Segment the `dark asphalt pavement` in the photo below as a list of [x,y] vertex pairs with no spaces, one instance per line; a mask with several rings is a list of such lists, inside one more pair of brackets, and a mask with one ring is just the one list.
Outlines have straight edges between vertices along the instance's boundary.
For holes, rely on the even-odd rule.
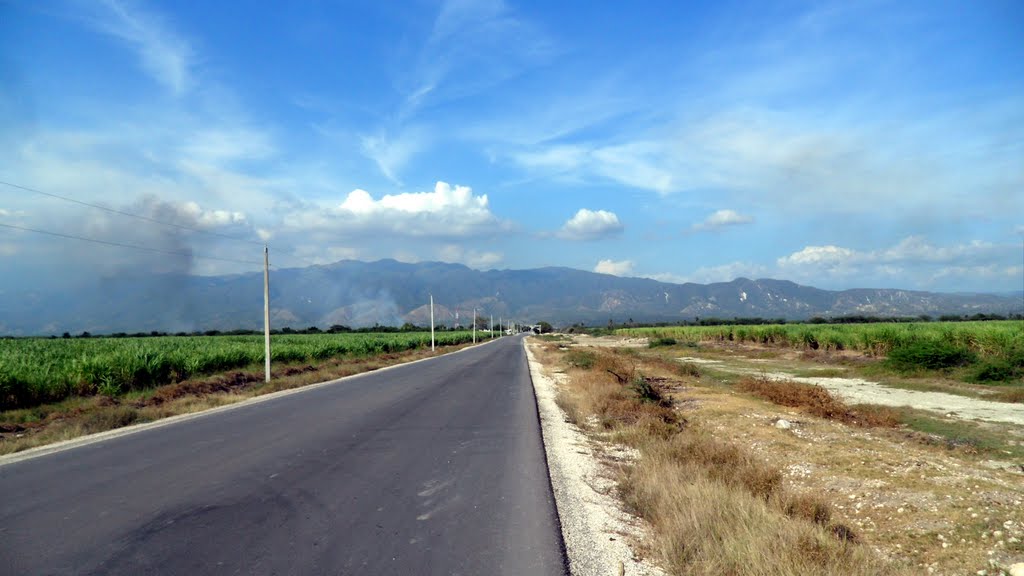
[[521,339],[516,337],[420,363],[355,377],[338,383],[61,452],[0,466],[0,574],[498,574],[531,575],[566,574],[566,561],[549,481],[533,392]]

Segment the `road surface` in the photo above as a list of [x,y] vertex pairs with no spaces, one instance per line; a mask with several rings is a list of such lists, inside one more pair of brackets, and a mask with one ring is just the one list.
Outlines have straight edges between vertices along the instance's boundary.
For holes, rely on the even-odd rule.
[[519,336],[427,361],[355,377],[338,383],[77,448],[0,466],[0,574],[504,574],[527,575],[566,574],[566,560],[550,485],[529,373]]

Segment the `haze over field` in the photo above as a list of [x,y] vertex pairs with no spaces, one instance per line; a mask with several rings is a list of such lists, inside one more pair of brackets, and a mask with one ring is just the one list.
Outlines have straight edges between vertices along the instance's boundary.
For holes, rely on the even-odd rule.
[[[783,279],[827,289],[898,288],[910,290],[1012,292],[1024,289],[1024,6],[1019,2],[714,2],[553,3],[485,0],[276,4],[69,0],[44,3],[17,1],[0,4],[0,182],[0,293],[66,290],[149,273],[216,275],[258,271],[264,240],[277,267],[296,267],[348,259],[452,262],[483,270],[559,266],[675,282],[725,282],[738,277]],[[170,228],[7,185],[13,184],[183,226]],[[163,250],[148,252],[47,236],[10,226]]]

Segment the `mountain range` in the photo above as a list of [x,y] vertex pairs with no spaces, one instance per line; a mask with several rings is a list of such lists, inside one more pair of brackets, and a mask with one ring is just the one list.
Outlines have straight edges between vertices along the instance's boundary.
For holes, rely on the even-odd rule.
[[[789,320],[854,315],[889,316],[1007,314],[1024,312],[1024,295],[954,294],[888,289],[823,290],[783,280],[739,278],[730,282],[706,284],[675,284],[640,278],[628,278],[558,267],[523,270],[475,270],[462,265],[432,262],[410,264],[389,260],[370,262],[346,260],[331,264],[271,271],[271,325],[277,327],[400,325],[407,322],[429,326],[429,298],[433,294],[437,324],[466,324],[475,306],[482,317],[529,323],[545,320],[556,326],[581,323],[693,321],[698,318],[784,318]],[[120,275],[62,292],[0,293],[0,335],[40,335],[87,331],[94,333],[252,329],[263,328],[263,273],[226,276],[165,275]]]

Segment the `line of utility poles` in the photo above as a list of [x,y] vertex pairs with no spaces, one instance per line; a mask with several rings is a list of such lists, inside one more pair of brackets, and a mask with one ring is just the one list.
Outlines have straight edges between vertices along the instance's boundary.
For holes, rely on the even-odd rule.
[[[264,245],[264,273],[263,277],[264,299],[265,371],[265,381],[269,383],[271,379],[271,338],[270,313],[269,266],[269,247]],[[431,352],[436,351],[434,300],[431,292],[429,296],[430,316]],[[478,309],[474,307],[472,319],[473,343],[477,344],[477,317]],[[491,340],[495,337],[495,325],[492,313],[489,317],[489,330]],[[500,317],[498,324],[499,330],[503,325],[504,319]],[[511,319],[508,324],[508,330],[512,332],[513,324]],[[456,319],[458,313],[456,310]]]

